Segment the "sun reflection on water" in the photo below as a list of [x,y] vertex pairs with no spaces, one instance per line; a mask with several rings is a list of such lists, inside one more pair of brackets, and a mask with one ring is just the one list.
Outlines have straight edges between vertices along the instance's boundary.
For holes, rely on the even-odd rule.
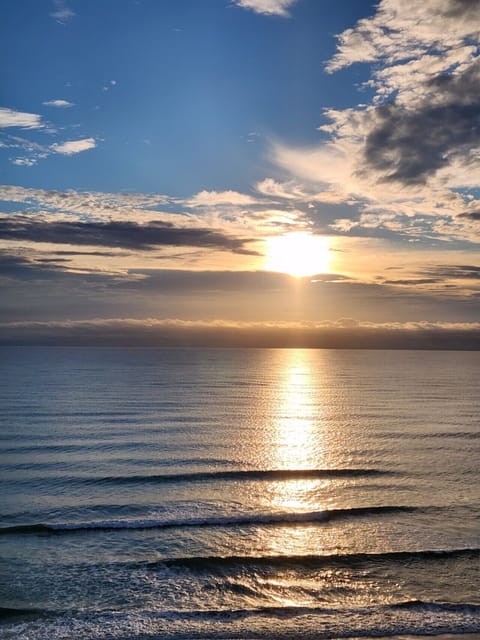
[[316,606],[319,601],[335,602],[340,594],[354,598],[359,585],[351,585],[351,577],[349,568],[333,569],[315,561],[316,557],[328,556],[337,553],[342,544],[341,531],[334,520],[329,521],[323,512],[337,507],[337,493],[342,491],[344,479],[326,474],[303,473],[344,467],[347,432],[337,419],[339,389],[337,380],[332,375],[330,354],[322,351],[294,349],[271,352],[269,366],[261,381],[261,400],[255,420],[256,429],[256,462],[264,468],[289,471],[284,477],[256,484],[252,494],[252,502],[260,506],[263,512],[274,514],[274,526],[259,526],[255,533],[255,538],[247,541],[248,554],[276,558],[272,565],[259,568],[252,577],[256,591],[269,605],[287,607]]
[[318,353],[299,349],[284,352],[285,359],[278,387],[272,397],[271,415],[273,420],[271,437],[272,451],[272,461],[277,468],[290,469],[312,469],[327,463],[328,453],[326,447],[323,402],[319,377],[324,375]]
[[[289,350],[282,353],[282,371],[280,381],[272,396],[270,444],[271,448],[270,457],[273,467],[279,469],[298,470],[315,469],[324,465],[328,455],[325,447],[322,408],[322,398],[318,396],[319,388],[317,376],[321,375],[322,369],[318,367],[319,360],[318,355],[306,350]],[[303,478],[299,477],[269,484],[264,498],[271,509],[287,514],[322,511],[327,505],[321,501],[322,489],[327,486],[329,480]],[[268,546],[271,553],[282,554],[286,552],[297,555],[311,552],[311,532],[309,526],[292,524],[276,530],[275,535],[268,540]]]

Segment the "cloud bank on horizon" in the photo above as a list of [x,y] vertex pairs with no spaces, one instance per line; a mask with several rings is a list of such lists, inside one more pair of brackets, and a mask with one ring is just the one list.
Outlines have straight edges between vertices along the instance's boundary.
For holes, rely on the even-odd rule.
[[[417,322],[474,323],[480,316],[480,267],[478,263],[480,204],[480,3],[474,0],[381,0],[378,4],[346,2],[352,15],[362,7],[363,16],[342,27],[323,66],[323,79],[342,106],[336,108],[311,88],[310,75],[323,61],[306,57],[291,77],[303,82],[300,100],[320,114],[308,137],[294,133],[299,126],[291,108],[281,120],[276,108],[259,116],[260,102],[251,112],[243,140],[228,133],[236,124],[215,108],[215,99],[222,100],[222,81],[234,92],[237,79],[242,95],[262,96],[264,106],[270,95],[251,75],[270,56],[280,55],[286,34],[296,42],[289,59],[301,58],[298,39],[316,28],[318,39],[330,37],[331,24],[311,21],[322,12],[311,0],[221,0],[210,9],[217,20],[226,20],[231,42],[212,30],[215,59],[236,60],[237,75],[213,62],[214,85],[199,67],[182,89],[182,96],[197,95],[196,111],[185,111],[198,125],[191,139],[205,126],[218,129],[217,156],[210,160],[212,181],[192,191],[190,174],[182,174],[183,194],[124,187],[107,167],[121,162],[131,180],[153,147],[170,156],[170,168],[195,152],[195,144],[184,146],[179,128],[174,148],[152,139],[147,74],[142,77],[130,122],[137,139],[120,145],[105,131],[119,116],[133,89],[122,76],[122,68],[108,67],[85,94],[71,89],[75,82],[55,83],[16,102],[13,85],[7,105],[0,108],[0,151],[15,180],[0,189],[0,242],[4,307],[0,319],[7,323],[65,321],[123,317],[148,317],[237,322],[337,322],[341,316],[362,323]],[[263,258],[269,238],[298,230],[329,237],[334,269],[299,286],[290,278],[265,272]],[[77,38],[85,37],[81,4],[56,1],[45,11],[66,50],[65,33],[74,29]],[[186,14],[164,12],[163,19],[173,25],[162,53],[175,55]],[[243,28],[263,43],[271,35],[270,49],[264,48],[256,68],[248,59],[250,45],[241,39]],[[292,99],[281,68],[267,66],[272,85],[270,94]],[[237,150],[236,172],[216,180]],[[103,183],[117,180],[117,190],[72,186]],[[154,3],[146,3],[153,16],[162,10]],[[182,102],[172,102],[174,109],[186,109]],[[124,19],[132,21],[130,4]],[[160,109],[167,98],[158,94]]]

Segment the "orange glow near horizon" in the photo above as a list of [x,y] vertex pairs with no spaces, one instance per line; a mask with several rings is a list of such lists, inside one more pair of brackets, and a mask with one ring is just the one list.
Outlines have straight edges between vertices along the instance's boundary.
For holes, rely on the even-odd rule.
[[323,273],[329,273],[331,255],[328,238],[314,235],[308,232],[294,232],[283,235],[271,237],[266,240],[266,251],[264,267],[266,270],[285,273],[298,278]]

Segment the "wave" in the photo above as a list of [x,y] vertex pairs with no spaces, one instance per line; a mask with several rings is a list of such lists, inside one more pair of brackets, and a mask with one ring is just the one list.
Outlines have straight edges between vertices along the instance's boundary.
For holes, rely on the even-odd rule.
[[23,618],[29,616],[37,617],[47,615],[52,615],[55,613],[62,613],[60,612],[54,612],[38,608],[26,608],[4,607],[0,607],[0,620],[8,620],[8,619],[21,617]]
[[[258,566],[283,568],[294,567],[316,568],[325,566],[338,565],[347,566],[359,564],[403,562],[419,560],[456,559],[464,558],[475,560],[480,559],[480,548],[457,548],[459,549],[423,550],[358,553],[319,555],[292,555],[258,556],[188,556],[154,561],[141,564],[152,569],[164,567],[173,568],[177,567],[193,570],[221,570],[241,566],[246,568]],[[403,606],[402,602],[397,606]]]
[[277,469],[255,470],[232,470],[205,472],[197,472],[174,474],[159,474],[97,477],[85,479],[85,482],[94,484],[99,483],[113,483],[117,484],[132,483],[192,482],[198,481],[235,480],[280,480],[323,478],[353,478],[367,476],[394,475],[395,472],[370,468],[334,468],[330,469]]
[[412,636],[429,636],[440,634],[478,633],[480,629],[480,606],[468,603],[455,604],[416,600],[408,600],[403,602],[365,606],[359,608],[298,605],[285,606],[280,605],[235,609],[140,610],[126,611],[105,610],[84,612],[72,610],[56,616],[46,617],[43,622],[11,619],[3,629],[9,637],[34,637],[38,640],[48,640],[59,637],[82,637],[124,640],[135,637],[153,640],[157,638],[191,638],[217,640],[228,638],[256,638],[260,640],[324,640],[331,639]]
[[50,534],[73,533],[87,530],[106,531],[121,529],[134,529],[138,530],[195,527],[219,527],[269,525],[287,525],[327,522],[340,518],[360,517],[400,513],[411,513],[417,511],[419,507],[407,506],[374,506],[370,507],[344,508],[320,511],[300,512],[295,513],[289,512],[262,514],[247,514],[239,516],[227,516],[196,518],[183,518],[167,520],[151,519],[125,520],[112,520],[47,524],[41,523],[8,526],[0,528],[0,535],[21,534]]
[[225,610],[226,609],[205,609],[177,611],[163,611],[161,615],[172,618],[182,618],[209,617],[217,620],[223,617],[230,620],[255,616],[264,616],[282,618],[324,614],[331,615],[336,614],[363,613],[383,611],[408,610],[413,612],[452,613],[475,615],[480,614],[480,605],[469,603],[457,603],[426,601],[414,599],[390,603],[360,607],[355,609],[341,606],[336,607],[316,605],[277,605]]

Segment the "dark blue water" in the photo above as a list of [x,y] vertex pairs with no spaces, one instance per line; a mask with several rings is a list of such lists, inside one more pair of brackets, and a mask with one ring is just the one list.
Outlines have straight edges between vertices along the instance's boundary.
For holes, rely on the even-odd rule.
[[0,369],[2,517],[0,524],[0,638],[30,639],[87,638],[126,640],[130,638],[327,638],[480,632],[479,398],[480,352],[412,352],[402,351],[2,348]]

